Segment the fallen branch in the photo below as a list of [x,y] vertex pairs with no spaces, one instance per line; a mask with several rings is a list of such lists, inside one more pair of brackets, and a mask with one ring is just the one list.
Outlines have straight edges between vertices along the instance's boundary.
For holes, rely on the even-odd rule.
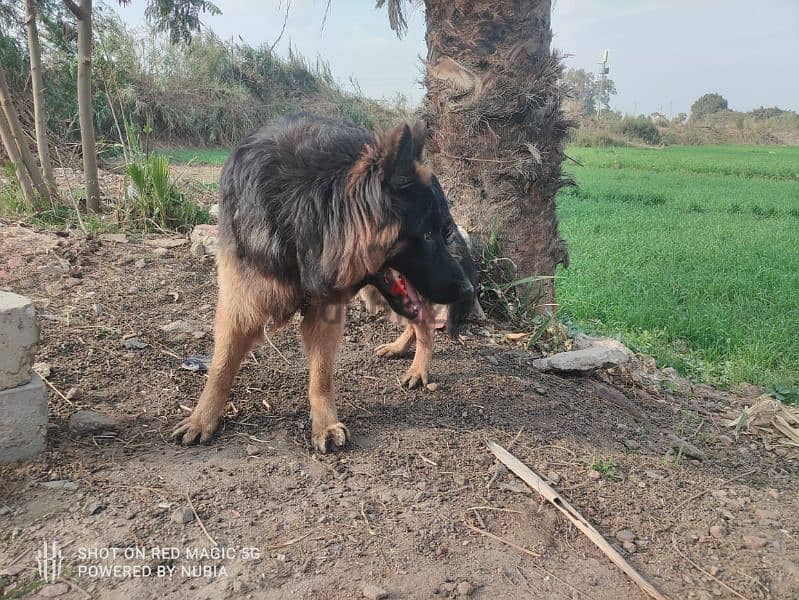
[[677,545],[676,539],[672,533],[672,543],[675,550],[678,554],[692,566],[706,576],[715,581],[736,596],[744,600],[748,600],[747,598],[707,571],[703,569],[682,552]]
[[635,570],[630,563],[626,561],[616,549],[612,547],[596,529],[573,507],[556,491],[541,478],[505,449],[493,442],[488,442],[488,447],[496,457],[529,486],[552,504],[562,513],[581,531],[615,564],[623,571],[646,593],[657,600],[666,600],[665,596],[651,583]]

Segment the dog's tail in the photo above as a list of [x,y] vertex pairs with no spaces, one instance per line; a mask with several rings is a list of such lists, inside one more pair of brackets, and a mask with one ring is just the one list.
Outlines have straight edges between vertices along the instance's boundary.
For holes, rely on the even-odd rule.
[[471,254],[468,233],[457,225],[450,233],[447,240],[447,249],[458,262],[466,276],[472,285],[473,292],[465,295],[455,302],[448,306],[446,329],[448,333],[453,339],[457,340],[460,332],[474,308],[478,286],[477,270]]

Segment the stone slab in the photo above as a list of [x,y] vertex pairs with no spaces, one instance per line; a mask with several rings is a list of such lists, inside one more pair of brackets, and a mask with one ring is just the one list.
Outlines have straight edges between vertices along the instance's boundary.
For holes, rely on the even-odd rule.
[[46,435],[48,415],[48,394],[44,383],[38,375],[34,373],[31,381],[24,385],[0,391],[0,457],[0,463],[13,463],[31,458],[44,450],[46,443]]
[[39,332],[34,307],[31,300],[23,296],[9,292],[0,292],[0,390],[12,388],[28,383],[31,379],[31,368],[35,355]]

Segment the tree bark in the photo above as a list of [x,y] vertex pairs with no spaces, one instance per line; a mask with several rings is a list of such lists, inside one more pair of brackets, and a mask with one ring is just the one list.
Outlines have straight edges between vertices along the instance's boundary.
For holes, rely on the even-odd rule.
[[14,164],[15,174],[20,185],[25,203],[31,208],[36,205],[36,195],[26,168],[22,162],[17,144],[14,139],[4,114],[1,110],[0,112],[0,138],[11,162]]
[[[462,225],[486,239],[497,234],[505,255],[512,260],[516,270],[510,277],[554,276],[557,264],[568,265],[568,253],[559,233],[554,196],[570,181],[561,176],[567,130],[574,124],[562,115],[559,81],[562,69],[559,57],[551,51],[551,0],[425,0],[428,50],[425,80],[427,91],[422,111],[433,133],[427,143],[431,159],[453,204],[453,215]],[[539,283],[533,293],[541,313],[555,313],[555,280],[549,279]]]
[[80,0],[79,6],[72,0],[64,0],[65,4],[77,19],[78,41],[78,66],[77,87],[78,107],[86,190],[86,207],[88,211],[98,212],[100,208],[100,194],[94,125],[93,119],[94,115],[91,87],[92,67],[92,0]]
[[42,77],[41,54],[37,24],[37,17],[35,0],[25,0],[26,10],[26,27],[30,60],[30,65],[33,95],[34,117],[37,149],[44,179],[51,197],[54,198],[58,196],[58,189],[56,184],[50,156],[47,134],[44,92]]
[[[5,117],[6,123],[12,138],[12,145],[16,144],[18,154],[21,160],[21,164],[27,172],[39,196],[45,198],[49,196],[49,192],[43,179],[37,163],[28,146],[28,142],[21,124],[19,115],[12,101],[10,90],[7,84],[4,68],[0,64],[0,106]],[[31,205],[36,207],[39,198]]]

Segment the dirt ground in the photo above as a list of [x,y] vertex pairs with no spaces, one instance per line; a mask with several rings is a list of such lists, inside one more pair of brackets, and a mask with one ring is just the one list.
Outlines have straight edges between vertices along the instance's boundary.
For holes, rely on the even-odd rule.
[[[0,224],[0,287],[32,297],[43,325],[38,360],[50,366],[50,420],[46,453],[23,467],[0,467],[0,597],[123,598],[378,598],[377,586],[394,598],[642,598],[642,592],[568,521],[493,459],[484,442],[497,441],[552,484],[670,598],[799,598],[799,462],[759,436],[737,435],[724,424],[759,392],[744,385],[736,395],[701,387],[675,392],[624,385],[612,375],[567,378],[535,371],[529,364],[537,356],[510,340],[498,324],[471,324],[461,346],[438,334],[432,373],[439,389],[406,391],[397,384],[410,359],[379,359],[372,349],[400,333],[397,327],[352,308],[336,374],[340,390],[340,414],[354,437],[345,451],[322,456],[310,450],[306,393],[307,372],[295,322],[255,350],[237,379],[226,422],[210,446],[184,448],[168,441],[170,431],[200,395],[204,374],[180,368],[182,358],[212,353],[211,328],[216,286],[213,260],[191,256],[187,245],[158,252],[138,239],[122,243],[93,241]],[[92,409],[120,420],[116,432],[79,437],[70,432],[67,420],[78,409]],[[40,587],[36,551],[53,540],[64,550],[61,583]],[[149,576],[92,576],[88,567],[102,565],[151,567]],[[672,435],[696,445],[703,460],[672,454]],[[96,558],[89,552],[107,548],[132,549],[146,556]],[[219,559],[186,552],[212,548],[211,538],[230,555]],[[200,518],[180,523],[189,498]],[[478,532],[475,527],[541,556],[535,557]],[[133,336],[146,347],[123,346]]]

